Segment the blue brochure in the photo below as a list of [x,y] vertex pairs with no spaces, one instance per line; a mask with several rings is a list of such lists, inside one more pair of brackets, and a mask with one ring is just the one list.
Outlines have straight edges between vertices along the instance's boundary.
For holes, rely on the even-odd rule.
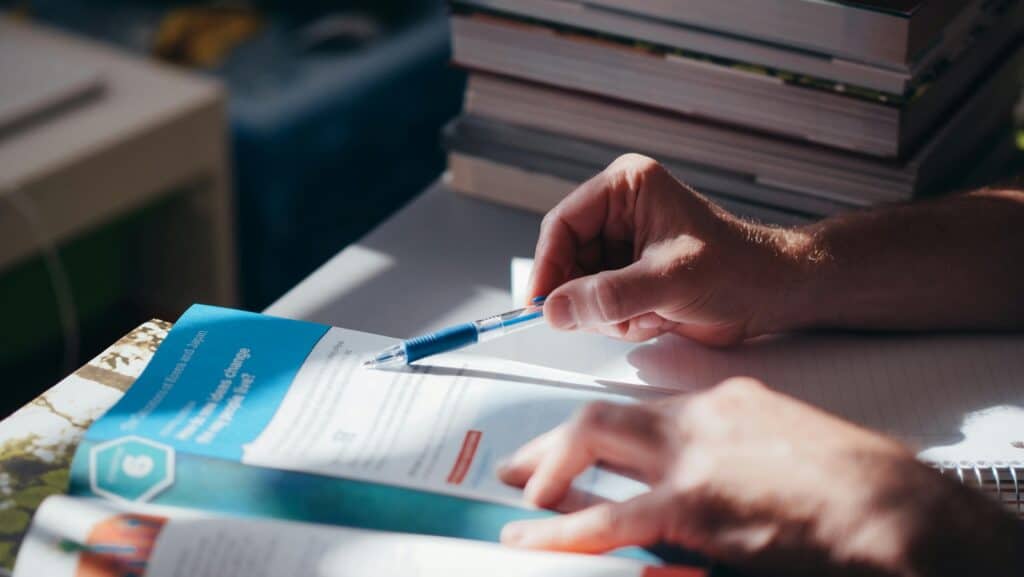
[[[523,506],[519,490],[500,483],[494,472],[495,464],[530,439],[564,421],[581,405],[596,398],[628,402],[580,376],[575,383],[565,374],[492,359],[447,354],[429,360],[429,364],[392,371],[368,370],[360,366],[367,355],[395,342],[379,336],[223,308],[195,304],[180,318],[141,376],[118,403],[89,429],[73,461],[71,494],[106,498],[123,503],[147,503],[360,528],[496,541],[505,522],[555,514]],[[594,498],[625,499],[646,489],[644,485],[595,467],[579,478],[571,499],[579,507]],[[632,550],[623,553],[650,559],[646,551]]]

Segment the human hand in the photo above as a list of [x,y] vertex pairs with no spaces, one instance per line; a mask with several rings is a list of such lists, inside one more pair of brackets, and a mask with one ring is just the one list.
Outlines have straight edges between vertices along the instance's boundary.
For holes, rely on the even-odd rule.
[[578,188],[545,216],[536,249],[531,298],[546,294],[545,316],[555,328],[590,330],[633,341],[643,341],[666,332],[674,332],[708,344],[723,345],[786,328],[790,289],[799,276],[801,237],[796,232],[753,224],[736,218],[672,177],[662,166],[648,158],[634,154],[622,156],[602,172]]
[[934,576],[945,575],[1016,575],[1024,567],[1022,526],[984,497],[935,473],[895,442],[768,389],[751,379],[733,379],[703,393],[636,405],[590,404],[569,422],[527,444],[498,469],[503,482],[524,488],[525,499],[540,507],[554,507],[565,497],[573,479],[591,465],[602,464],[631,474],[651,485],[651,491],[621,503],[602,503],[569,515],[508,524],[502,534],[503,543],[521,547],[596,553],[625,546],[676,545],[760,574]]

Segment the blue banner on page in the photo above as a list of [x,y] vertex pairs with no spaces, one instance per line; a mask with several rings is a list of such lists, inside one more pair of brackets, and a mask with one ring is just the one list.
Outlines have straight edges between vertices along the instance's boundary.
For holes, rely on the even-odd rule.
[[321,325],[196,304],[180,318],[141,376],[116,405],[89,429],[87,438],[96,442],[130,436],[145,437],[180,451],[237,461],[242,458],[242,446],[255,439],[269,423],[308,354],[329,328]]

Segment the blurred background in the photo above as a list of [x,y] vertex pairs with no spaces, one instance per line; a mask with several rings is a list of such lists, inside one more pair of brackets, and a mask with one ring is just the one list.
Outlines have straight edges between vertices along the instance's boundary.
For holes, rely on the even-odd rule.
[[5,416],[149,318],[173,321],[195,301],[261,311],[334,255],[370,231],[444,174],[445,190],[541,214],[622,152],[653,155],[680,178],[739,216],[785,226],[855,210],[977,187],[1020,174],[1024,167],[1019,93],[1024,75],[1024,0],[919,1],[889,4],[875,0],[761,2],[581,0],[220,0],[0,0],[0,373],[5,379],[0,411]]
[[0,80],[0,372],[6,381],[0,407],[5,415],[140,323],[154,316],[172,320],[192,301],[262,309],[346,245],[354,241],[438,177],[444,166],[440,128],[460,110],[464,75],[451,66],[446,7],[439,0],[270,0],[246,2],[186,2],[143,0],[0,0],[6,26],[0,29],[0,61],[22,73]]

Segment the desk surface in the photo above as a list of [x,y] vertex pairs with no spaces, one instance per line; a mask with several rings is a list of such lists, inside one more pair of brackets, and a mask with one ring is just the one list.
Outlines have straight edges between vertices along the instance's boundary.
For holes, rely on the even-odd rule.
[[[510,264],[512,257],[532,257],[541,216],[467,198],[436,184],[357,243],[345,249],[265,310],[268,314],[307,320],[395,337],[406,337],[514,308],[510,284]],[[636,346],[596,335],[558,332],[544,326],[472,348],[474,352],[561,369],[591,373],[603,378],[636,383],[638,371],[629,364],[626,356]]]

